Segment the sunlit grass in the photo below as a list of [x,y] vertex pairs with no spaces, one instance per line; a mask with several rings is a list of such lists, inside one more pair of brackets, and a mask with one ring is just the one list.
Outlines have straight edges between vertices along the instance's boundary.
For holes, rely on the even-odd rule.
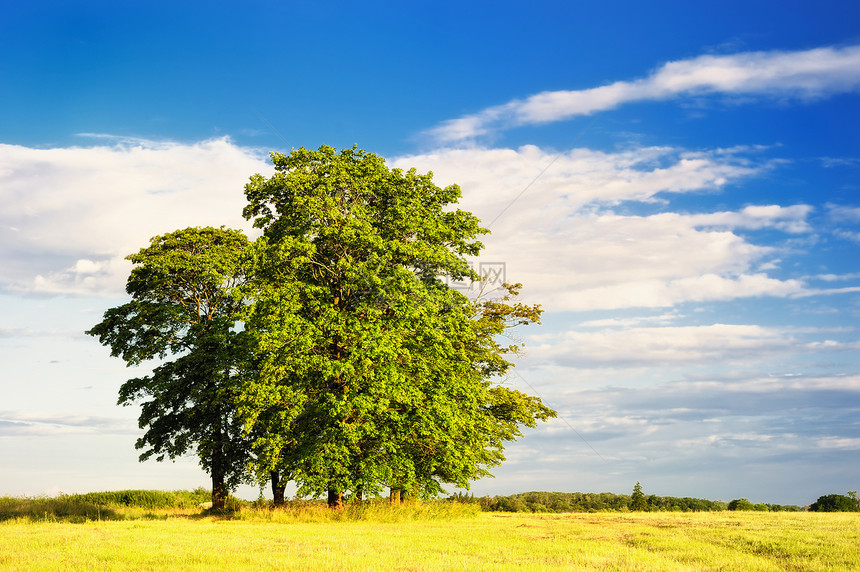
[[41,521],[22,516],[0,522],[0,569],[22,570],[89,569],[147,570],[152,569],[214,570],[271,568],[282,570],[585,570],[860,570],[860,513],[762,513],[758,512],[542,514],[476,513],[474,506],[440,502],[414,503],[395,508],[378,501],[333,512],[316,503],[300,503],[281,509],[247,507],[224,515],[210,514],[200,509],[117,509],[113,520],[71,522]]
[[209,498],[209,494],[203,488],[192,491],[161,491],[133,490],[67,495],[52,497],[0,497],[0,520],[21,519],[33,521],[64,522],[76,522],[149,518],[165,518],[174,514],[196,514],[200,512],[201,503]]

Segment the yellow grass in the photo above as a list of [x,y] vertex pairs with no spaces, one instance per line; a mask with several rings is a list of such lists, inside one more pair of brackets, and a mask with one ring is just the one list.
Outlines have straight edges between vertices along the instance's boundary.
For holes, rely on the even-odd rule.
[[243,510],[232,518],[205,516],[189,511],[155,511],[130,517],[136,520],[89,521],[81,523],[47,522],[13,519],[0,524],[0,570],[150,570],[154,569],[203,570],[267,569],[288,570],[577,570],[860,570],[860,513],[621,513],[545,515],[486,513],[449,519],[407,508],[408,519],[397,522],[396,511],[383,509],[362,520],[331,518],[321,511],[293,511]]

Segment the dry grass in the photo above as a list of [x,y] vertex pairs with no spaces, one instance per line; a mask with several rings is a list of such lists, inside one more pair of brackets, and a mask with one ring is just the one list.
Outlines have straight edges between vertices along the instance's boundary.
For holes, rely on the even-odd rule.
[[336,513],[311,505],[283,510],[245,509],[226,517],[174,510],[150,511],[148,518],[131,515],[125,520],[71,522],[37,522],[19,517],[0,524],[0,568],[6,570],[109,569],[124,570],[178,569],[187,570],[220,570],[273,568],[280,570],[585,570],[860,570],[860,513],[628,513],[544,515],[470,513],[471,508],[441,503],[419,503],[398,509],[380,505]]

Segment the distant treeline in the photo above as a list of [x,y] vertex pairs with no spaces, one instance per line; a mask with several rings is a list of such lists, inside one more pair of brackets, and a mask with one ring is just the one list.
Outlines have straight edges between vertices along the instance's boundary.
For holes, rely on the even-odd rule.
[[[621,512],[631,511],[632,499],[630,495],[607,493],[526,492],[507,496],[492,496],[476,497],[466,494],[456,494],[449,498],[454,501],[476,503],[485,511],[547,513],[616,511]],[[665,497],[654,495],[646,495],[647,511],[669,511],[692,512],[729,510],[729,503],[688,497]],[[802,507],[791,505],[782,505],[760,504],[749,510],[778,511],[803,511]]]

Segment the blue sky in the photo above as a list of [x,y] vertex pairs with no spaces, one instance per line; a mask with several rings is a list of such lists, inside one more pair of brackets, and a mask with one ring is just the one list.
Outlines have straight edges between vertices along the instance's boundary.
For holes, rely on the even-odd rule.
[[243,186],[253,172],[268,173],[267,152],[302,147],[357,145],[386,157],[391,165],[433,171],[438,184],[460,183],[464,205],[493,230],[476,265],[503,262],[507,280],[525,283],[524,297],[545,307],[544,325],[513,333],[526,344],[510,386],[540,395],[562,415],[509,447],[507,463],[473,487],[477,495],[542,490],[629,492],[638,480],[650,494],[808,504],[820,495],[857,489],[860,476],[860,182],[860,6],[852,2],[653,2],[413,3],[221,2],[41,2],[0,4],[0,357],[5,365],[0,380],[0,494],[34,494],[127,488],[190,488],[208,482],[192,457],[172,463],[136,463],[137,408],[115,406],[118,385],[136,375],[84,333],[107,308],[122,303],[128,264],[122,259],[155,235],[194,224],[242,227]]

